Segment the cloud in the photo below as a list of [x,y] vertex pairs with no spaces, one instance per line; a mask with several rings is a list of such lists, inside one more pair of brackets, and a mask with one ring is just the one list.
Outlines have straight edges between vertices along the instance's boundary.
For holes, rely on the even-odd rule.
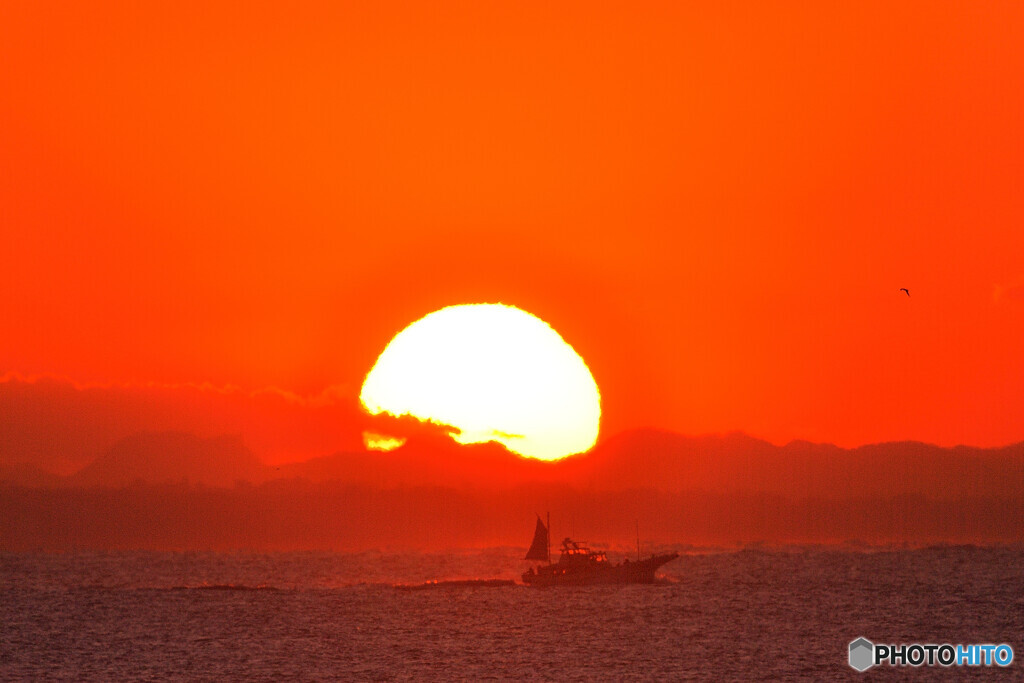
[[345,450],[362,450],[361,432],[370,418],[360,408],[356,399],[337,389],[306,398],[272,388],[249,392],[237,388],[202,385],[78,385],[63,379],[49,377],[27,378],[9,373],[0,379],[0,464],[32,464],[50,471],[68,473],[83,466],[119,440],[138,432],[183,431],[207,438],[227,434],[241,436],[248,448],[270,464],[300,460]]

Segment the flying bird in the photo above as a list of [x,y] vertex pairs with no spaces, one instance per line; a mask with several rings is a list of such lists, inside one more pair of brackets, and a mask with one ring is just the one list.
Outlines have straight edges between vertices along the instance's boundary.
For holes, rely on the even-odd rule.
[[909,290],[906,288],[900,288],[899,292],[900,291],[902,291],[906,293],[909,298],[910,295]]

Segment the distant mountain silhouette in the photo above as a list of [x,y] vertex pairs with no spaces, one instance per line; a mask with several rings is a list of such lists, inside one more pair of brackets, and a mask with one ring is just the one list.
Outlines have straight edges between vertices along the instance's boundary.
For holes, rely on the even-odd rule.
[[240,437],[227,436],[205,439],[182,432],[138,433],[119,441],[91,463],[66,479],[67,485],[80,486],[122,487],[134,482],[161,483],[187,481],[191,483],[212,486],[232,486],[237,480],[261,481],[267,478],[267,469],[244,445]]
[[66,478],[53,474],[33,465],[21,463],[12,465],[0,465],[0,482],[35,488],[47,488],[58,487],[65,483]]
[[999,449],[947,448],[912,442],[877,444],[854,449],[798,441],[780,447],[739,433],[695,437],[644,429],[609,438],[590,453],[551,463],[521,458],[495,443],[460,446],[444,435],[420,434],[393,452],[346,452],[279,467],[265,467],[237,437],[202,438],[182,432],[142,433],[120,441],[71,477],[49,476],[30,466],[0,470],[0,550],[99,548],[289,549],[308,548],[431,548],[526,543],[534,512],[551,510],[559,529],[600,530],[603,538],[631,544],[635,520],[640,520],[646,539],[717,545],[752,541],[834,543],[854,539],[876,543],[1011,542],[1020,540],[1024,515],[1024,443]]
[[796,441],[780,447],[739,433],[711,436],[689,437],[662,431],[642,430],[617,435],[580,460],[582,481],[598,489],[652,488],[669,491],[698,490],[713,492],[760,492],[800,498],[846,499],[870,496],[918,495],[946,499],[993,496],[1010,498],[1019,497],[1024,489],[1024,443],[993,449],[965,447],[946,448],[915,442],[892,442],[845,449],[833,445]]
[[400,486],[476,486],[493,487],[525,481],[551,480],[551,464],[518,456],[496,442],[461,445],[443,434],[414,436],[402,447],[390,452],[345,452],[284,466],[274,472],[275,478],[301,478],[316,482],[336,480],[385,488]]
[[1019,497],[1024,489],[1024,443],[997,449],[958,447],[950,449],[914,442],[896,442],[845,449],[833,445],[794,441],[782,447],[739,433],[693,437],[655,430],[638,430],[615,435],[586,454],[551,463],[522,458],[493,443],[461,447],[446,438],[414,441],[390,453],[342,453],[284,467],[274,476],[322,481],[337,480],[380,487],[425,485],[507,487],[536,482],[563,483],[594,490],[654,489],[663,491],[758,492],[802,498],[846,499],[871,496],[919,495],[945,499],[964,497]]
[[[779,446],[739,433],[693,437],[650,428],[611,435],[589,453],[550,463],[521,458],[495,443],[459,446],[445,432],[448,428],[408,418],[369,417],[352,401],[301,399],[274,392],[246,392],[193,387],[77,387],[64,380],[25,380],[10,376],[0,380],[0,481],[33,488],[123,486],[139,481],[153,483],[186,481],[212,486],[232,486],[237,479],[257,484],[272,479],[300,479],[312,482],[338,481],[379,488],[422,486],[472,487],[502,490],[531,483],[564,483],[581,489],[617,491],[639,489],[668,491],[763,492],[798,498],[846,499],[868,496],[918,495],[949,500],[980,496],[1018,498],[1024,494],[1024,443],[989,449],[967,447],[945,448],[917,442],[880,443],[851,449],[799,441]],[[362,451],[361,435],[365,429],[409,438],[404,447],[388,453]],[[266,468],[253,453],[296,463]],[[200,438],[196,434],[245,434],[245,444],[237,437]],[[54,476],[79,468],[71,477]]]
[[947,500],[972,497],[1019,498],[1024,490],[1024,443],[996,449],[963,447],[945,448],[911,441],[877,444],[851,449],[797,440],[781,447],[740,433],[692,437],[659,430],[639,430],[622,433],[604,441],[591,452],[551,463],[521,457],[494,442],[461,446],[444,434],[427,432],[411,437],[405,446],[390,452],[343,452],[277,467],[267,467],[236,437],[201,438],[182,432],[141,433],[119,441],[82,470],[64,479],[27,466],[0,469],[0,481],[31,487],[122,487],[139,481],[152,484],[187,481],[208,486],[229,487],[240,481],[257,484],[267,481],[300,479],[315,483],[333,481],[379,489],[432,486],[505,490],[528,484],[567,484],[583,490],[612,491],[647,489],[669,492],[698,491],[714,494],[761,493],[795,498],[846,499],[911,495]]

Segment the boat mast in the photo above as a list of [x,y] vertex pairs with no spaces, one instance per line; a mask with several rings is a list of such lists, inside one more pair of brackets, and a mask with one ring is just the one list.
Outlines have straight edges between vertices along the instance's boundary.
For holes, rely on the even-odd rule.
[[637,545],[637,561],[640,561],[641,557],[640,550],[640,540],[639,531],[638,520],[635,521],[636,525]]
[[547,538],[547,560],[549,566],[551,563],[551,546],[550,539],[551,541],[550,510],[547,513],[547,525],[548,529]]

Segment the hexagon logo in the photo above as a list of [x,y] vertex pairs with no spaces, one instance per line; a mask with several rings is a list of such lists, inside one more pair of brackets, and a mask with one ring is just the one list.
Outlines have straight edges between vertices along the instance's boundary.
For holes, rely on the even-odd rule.
[[861,637],[849,643],[849,665],[857,671],[862,672],[873,666],[873,651],[874,647],[872,642],[863,637]]

